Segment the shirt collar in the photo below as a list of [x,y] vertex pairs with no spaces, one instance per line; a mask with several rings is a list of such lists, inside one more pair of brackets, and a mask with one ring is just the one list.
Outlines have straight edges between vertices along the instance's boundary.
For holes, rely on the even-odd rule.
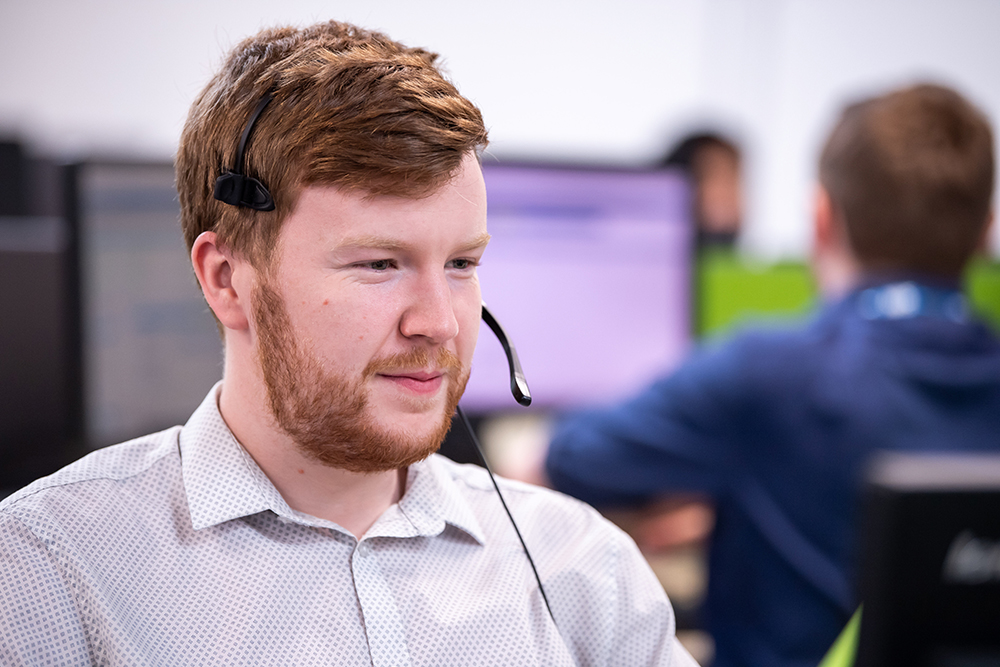
[[485,543],[485,537],[478,521],[470,508],[467,500],[463,497],[444,457],[435,454],[427,459],[411,465],[408,472],[406,488],[403,498],[386,512],[369,532],[368,536],[382,536],[409,537],[421,535],[428,536],[441,533],[446,523],[466,533],[481,545]]
[[183,427],[180,436],[180,449],[183,480],[193,527],[197,530],[219,524],[234,519],[287,505],[277,491],[250,456],[239,444],[225,423],[218,408],[217,402],[222,383],[218,382],[211,390]]
[[[219,382],[213,387],[182,429],[180,436],[182,472],[193,528],[198,530],[269,510],[283,520],[311,526],[343,530],[334,523],[293,510],[252,458],[240,444],[225,423],[218,408]],[[485,542],[482,529],[459,490],[443,458],[435,454],[429,459],[410,465],[404,497],[384,513],[365,536],[409,537],[438,535],[448,523],[461,530],[481,544]]]
[[923,285],[933,289],[941,290],[960,291],[962,287],[960,278],[930,275],[923,273],[908,271],[891,271],[887,270],[877,271],[872,270],[862,274],[858,280],[852,292],[857,293],[863,290],[893,283],[911,282],[919,285]]

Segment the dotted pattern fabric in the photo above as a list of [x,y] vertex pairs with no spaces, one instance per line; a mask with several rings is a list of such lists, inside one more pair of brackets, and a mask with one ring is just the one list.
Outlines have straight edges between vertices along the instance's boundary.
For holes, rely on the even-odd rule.
[[461,466],[436,455],[410,468],[405,496],[390,508],[360,541],[336,524],[293,511],[227,429],[216,407],[216,387],[186,425],[100,450],[0,502],[0,665],[370,665],[374,666],[503,665],[694,665],[674,637],[673,613],[662,589],[630,539],[587,506],[554,492],[508,481],[501,485],[543,578],[558,628],[547,612],[526,559],[485,471],[475,466]]

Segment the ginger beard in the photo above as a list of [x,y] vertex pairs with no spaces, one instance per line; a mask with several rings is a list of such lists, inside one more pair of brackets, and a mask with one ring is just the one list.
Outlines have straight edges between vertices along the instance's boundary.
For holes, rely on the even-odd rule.
[[445,407],[437,428],[426,436],[403,432],[390,432],[379,427],[370,413],[365,386],[366,380],[375,374],[430,366],[431,353],[425,348],[416,348],[410,352],[378,358],[369,363],[359,380],[355,381],[326,372],[317,358],[304,348],[294,334],[283,300],[264,279],[254,289],[253,315],[258,337],[257,354],[272,414],[280,428],[288,434],[304,454],[326,465],[355,472],[370,473],[401,469],[421,460],[438,450],[450,427],[452,418],[469,377],[469,369],[463,369],[457,355],[440,347],[433,366],[445,372],[447,387]]

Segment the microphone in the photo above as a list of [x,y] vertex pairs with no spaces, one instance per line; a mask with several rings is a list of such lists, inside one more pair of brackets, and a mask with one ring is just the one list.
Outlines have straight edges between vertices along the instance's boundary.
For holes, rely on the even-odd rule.
[[483,301],[482,306],[482,318],[498,339],[505,352],[508,362],[510,377],[510,385],[513,396],[520,405],[526,407],[531,404],[531,394],[516,351],[505,331]]

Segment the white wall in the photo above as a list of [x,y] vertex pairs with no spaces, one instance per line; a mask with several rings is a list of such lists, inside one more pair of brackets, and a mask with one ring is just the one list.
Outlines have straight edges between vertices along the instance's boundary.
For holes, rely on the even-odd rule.
[[956,85],[1000,121],[1000,4],[992,0],[580,0],[513,0],[491,4],[457,0],[286,0],[282,1],[162,0],[154,4],[127,0],[0,0],[0,83],[0,132],[17,133],[44,152],[172,156],[188,105],[230,46],[262,26],[339,18],[386,31],[396,39],[440,51],[458,88],[480,105],[491,129],[494,153],[511,156],[634,163],[651,161],[685,130],[709,121],[737,133],[749,148],[750,220],[746,246],[763,255],[804,255],[808,247],[808,208],[816,150],[839,105],[854,96],[926,77]]
[[[758,83],[767,99],[745,110],[746,124],[752,128],[754,151],[751,158],[753,226],[748,245],[767,254],[802,254],[808,247],[808,215],[817,154],[840,105],[862,96],[921,79],[954,85],[987,112],[995,126],[1000,126],[1000,41],[1000,4],[989,0],[789,0],[771,3],[773,14],[754,38],[771,42],[747,49],[765,55],[747,78]],[[741,101],[722,95],[719,104],[739,105]],[[736,61],[737,53],[729,52],[727,60]]]

